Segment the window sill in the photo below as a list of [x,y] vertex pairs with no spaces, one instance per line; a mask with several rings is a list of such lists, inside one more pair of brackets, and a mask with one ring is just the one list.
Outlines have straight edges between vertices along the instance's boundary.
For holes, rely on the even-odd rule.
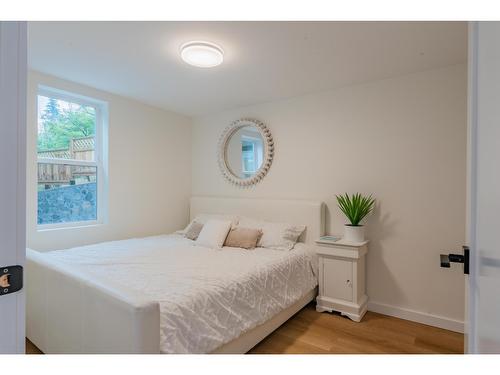
[[37,225],[37,232],[47,232],[63,230],[69,230],[82,229],[96,227],[100,227],[106,224],[99,221],[90,221],[88,222],[77,222],[62,224],[53,224]]

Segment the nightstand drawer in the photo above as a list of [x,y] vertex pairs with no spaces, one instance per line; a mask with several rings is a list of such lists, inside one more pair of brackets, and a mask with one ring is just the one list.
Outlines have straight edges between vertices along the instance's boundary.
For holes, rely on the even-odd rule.
[[322,283],[323,290],[322,292],[325,297],[327,297],[349,301],[353,301],[353,290],[352,286],[353,284],[352,279],[353,275],[352,262],[347,260],[335,259],[324,257],[322,261],[323,272],[322,273],[323,278]]

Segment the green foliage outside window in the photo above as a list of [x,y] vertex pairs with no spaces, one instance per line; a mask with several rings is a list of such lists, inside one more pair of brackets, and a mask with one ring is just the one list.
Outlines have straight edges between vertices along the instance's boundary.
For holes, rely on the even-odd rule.
[[66,102],[49,97],[44,109],[41,113],[40,119],[38,139],[38,151],[43,151],[65,149],[69,148],[70,140],[95,135],[95,119],[96,115],[94,107],[82,106]]

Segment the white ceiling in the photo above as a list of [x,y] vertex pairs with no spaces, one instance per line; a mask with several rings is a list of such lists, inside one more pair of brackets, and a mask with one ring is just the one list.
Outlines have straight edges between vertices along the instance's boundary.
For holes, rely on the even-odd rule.
[[[369,81],[465,62],[467,45],[467,24],[462,22],[29,22],[29,65],[33,69],[181,113],[193,116]],[[179,46],[189,40],[207,40],[221,45],[225,51],[225,61],[220,67],[207,69],[191,67],[182,62],[179,55]]]

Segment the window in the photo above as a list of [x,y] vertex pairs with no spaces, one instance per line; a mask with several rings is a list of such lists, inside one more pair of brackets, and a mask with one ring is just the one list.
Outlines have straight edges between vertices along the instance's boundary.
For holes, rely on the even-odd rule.
[[106,212],[106,178],[105,147],[107,115],[107,107],[105,103],[92,99],[40,86],[38,93],[37,102],[38,108],[37,167],[37,222],[40,229],[103,223]]
[[261,139],[247,136],[241,136],[242,152],[242,170],[244,178],[248,178],[254,175],[259,168],[260,168],[262,164],[263,146]]

